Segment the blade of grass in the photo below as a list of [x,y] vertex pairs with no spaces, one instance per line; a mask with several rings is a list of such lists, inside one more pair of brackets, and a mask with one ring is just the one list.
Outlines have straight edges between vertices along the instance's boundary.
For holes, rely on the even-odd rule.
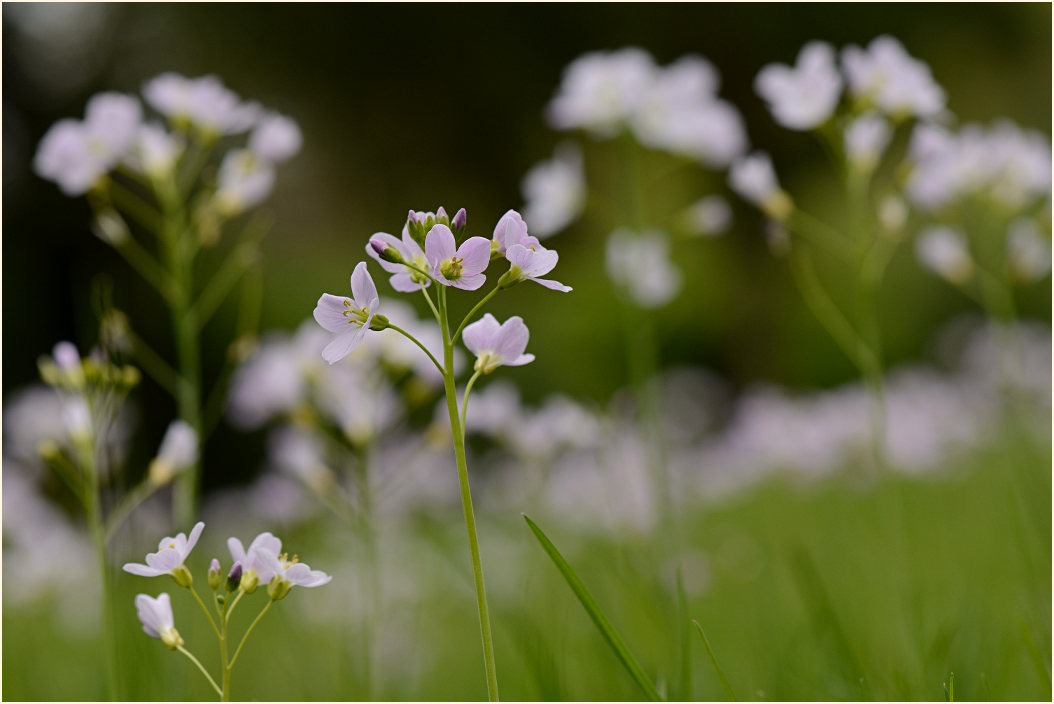
[[675,698],[681,701],[688,701],[692,699],[691,660],[691,641],[686,592],[684,588],[682,567],[679,563],[676,574],[677,602],[677,615],[679,627],[680,647],[679,678]]
[[631,652],[577,575],[556,547],[536,524],[527,516],[523,514],[525,521],[547,554],[567,583],[622,664],[650,701],[663,701],[655,686]]
[[702,639],[706,652],[722,686],[725,691],[727,696],[730,701],[738,701],[719,664],[709,642],[704,630],[698,621],[693,619],[692,622],[698,630]]

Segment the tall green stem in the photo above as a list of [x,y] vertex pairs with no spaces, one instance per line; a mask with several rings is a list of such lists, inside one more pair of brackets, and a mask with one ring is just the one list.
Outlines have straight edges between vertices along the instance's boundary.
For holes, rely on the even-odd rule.
[[453,370],[454,366],[454,350],[451,338],[447,313],[445,292],[442,288],[439,292],[439,308],[444,347],[444,383],[464,516],[473,566],[474,579],[484,655],[489,701],[499,701],[499,696],[491,628],[483,573],[468,475],[464,435],[459,414]]

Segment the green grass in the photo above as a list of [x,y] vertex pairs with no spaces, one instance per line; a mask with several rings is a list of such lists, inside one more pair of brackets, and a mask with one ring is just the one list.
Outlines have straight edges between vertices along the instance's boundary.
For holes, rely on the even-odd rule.
[[[687,678],[683,671],[683,613],[701,623],[731,688],[741,700],[942,700],[952,672],[957,700],[1050,700],[1051,631],[1050,450],[1007,438],[1005,445],[979,453],[943,477],[889,478],[870,487],[855,479],[851,470],[816,485],[798,485],[777,478],[714,506],[698,506],[682,517],[683,546],[637,534],[587,538],[547,516],[543,525],[658,688],[667,698],[689,682],[694,699],[725,700],[726,693],[693,627]],[[494,515],[482,508],[480,533],[495,630],[498,673],[505,699],[632,700],[642,695],[517,513]],[[374,649],[379,699],[482,700],[486,692],[468,555],[457,514],[405,522],[385,543],[399,547],[386,564],[388,609],[378,629],[384,642]],[[303,610],[334,602],[356,608],[354,587],[337,579],[318,590],[296,589],[263,620],[234,671],[234,698],[267,700],[354,699],[362,696],[357,633],[337,613],[321,625],[299,619]],[[4,611],[3,692],[5,700],[46,699],[92,700],[104,696],[99,641],[63,629],[49,604]],[[146,580],[122,574],[116,583],[125,699],[212,699],[211,691],[187,661],[140,632],[131,599],[139,591],[172,593],[177,626],[191,649],[211,668],[217,658],[215,642],[190,598],[166,579]],[[332,548],[354,549],[339,527],[324,522],[283,537],[315,568],[336,561]],[[223,537],[207,533],[191,560],[201,588],[208,557],[220,553]],[[701,554],[687,574],[684,605],[679,609],[675,572],[686,554]],[[240,632],[263,604],[262,596],[240,606],[235,632]],[[407,585],[417,585],[416,598],[403,598]]]

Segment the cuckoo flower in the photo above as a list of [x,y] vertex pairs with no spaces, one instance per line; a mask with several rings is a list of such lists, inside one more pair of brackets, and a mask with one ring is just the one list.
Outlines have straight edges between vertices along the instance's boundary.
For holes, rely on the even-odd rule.
[[174,627],[174,621],[169,594],[161,593],[156,599],[144,594],[138,594],[135,598],[135,605],[144,630],[149,636],[160,639],[168,648],[173,650],[184,642]]
[[[388,233],[375,233],[366,246],[366,253],[376,260],[383,269],[392,275],[389,281],[392,287],[398,292],[414,292],[421,288],[430,286],[431,280],[424,274],[405,265],[409,264],[422,271],[429,271],[431,267],[421,247],[411,236],[408,229],[404,227],[401,241]],[[385,258],[385,252],[390,248],[395,250],[399,262],[391,261],[391,258]]]
[[268,586],[268,594],[274,600],[280,600],[287,595],[293,586],[314,587],[323,585],[331,581],[332,577],[321,570],[311,570],[309,566],[303,563],[295,556],[291,559],[284,553],[280,555],[266,547],[258,547],[251,550],[250,558],[265,566],[272,576]]
[[817,127],[829,119],[837,106],[842,90],[842,79],[836,67],[833,48],[824,42],[809,42],[799,54],[794,68],[774,63],[764,67],[755,79],[755,89],[766,101],[777,122],[790,129],[807,130]]
[[539,244],[527,246],[520,244],[514,244],[507,250],[506,257],[511,264],[510,271],[503,276],[504,283],[510,286],[521,281],[531,280],[547,288],[563,292],[570,292],[572,288],[554,280],[536,278],[551,271],[558,262],[558,253],[554,250],[547,249]]
[[447,225],[437,224],[430,229],[425,240],[425,255],[431,268],[432,276],[441,284],[467,290],[476,290],[482,286],[486,278],[483,273],[490,261],[491,243],[483,237],[471,237],[457,247],[453,233]]
[[184,562],[196,544],[205,525],[203,522],[198,522],[191,531],[189,538],[183,533],[179,533],[176,537],[166,537],[160,541],[158,551],[147,555],[145,559],[146,564],[128,563],[123,566],[124,571],[140,576],[153,577],[168,574],[181,586],[189,586],[192,582],[189,571],[184,566]]
[[527,234],[528,228],[523,218],[517,211],[510,209],[500,218],[495,228],[490,245],[492,251],[504,255],[511,246],[518,244],[530,247],[539,244],[538,239]]
[[465,345],[477,358],[474,367],[476,371],[488,374],[500,366],[522,366],[534,360],[534,354],[523,354],[529,338],[529,331],[520,316],[513,316],[500,326],[494,316],[488,313],[480,320],[467,326],[463,333]]
[[346,356],[359,345],[373,321],[379,302],[377,290],[364,262],[359,262],[350,278],[352,298],[340,297],[325,293],[320,298],[314,310],[314,318],[324,329],[337,334],[336,338],[324,348],[322,355],[328,363],[333,364]]
[[274,576],[275,572],[270,562],[265,559],[260,559],[259,555],[268,553],[276,555],[281,552],[281,540],[274,536],[269,531],[260,534],[254,539],[246,550],[240,540],[234,537],[229,538],[227,542],[231,556],[235,564],[241,567],[241,581],[244,585],[248,573],[253,572],[260,583],[267,583]]

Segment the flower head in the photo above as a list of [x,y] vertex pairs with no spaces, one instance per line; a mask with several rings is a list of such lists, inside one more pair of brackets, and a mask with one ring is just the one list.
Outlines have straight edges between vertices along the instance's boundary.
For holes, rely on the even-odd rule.
[[943,111],[945,103],[945,93],[933,79],[929,67],[924,63],[910,56],[899,41],[887,34],[874,39],[866,50],[856,46],[849,46],[844,49],[841,56],[850,91],[858,98],[871,103],[890,116],[903,117],[910,115],[921,117],[934,117]]
[[287,596],[293,586],[314,587],[324,585],[332,580],[331,576],[320,570],[311,570],[309,566],[300,562],[296,555],[291,560],[286,553],[280,555],[266,547],[261,546],[252,550],[255,554],[255,559],[266,566],[272,576],[268,583],[268,593],[272,600],[279,600]]
[[188,569],[184,567],[184,562],[196,544],[205,525],[203,522],[198,522],[191,531],[189,538],[183,533],[179,533],[176,537],[165,537],[160,541],[158,551],[147,555],[145,559],[146,564],[128,563],[123,566],[124,571],[140,576],[153,577],[168,574],[181,586],[187,587],[193,582]]
[[176,420],[170,424],[164,436],[156,458],[150,463],[149,470],[150,480],[159,486],[166,484],[179,472],[193,465],[198,461],[199,451],[198,434],[186,421]]
[[260,158],[271,163],[278,163],[288,160],[298,153],[302,145],[302,134],[296,122],[290,118],[276,113],[266,113],[261,117],[250,135],[248,145],[249,149]]
[[829,120],[837,105],[842,91],[842,79],[836,67],[833,48],[826,43],[815,41],[807,44],[803,47],[793,68],[779,64],[771,64],[764,67],[755,79],[755,89],[766,101],[777,122],[792,130],[810,130]]
[[558,146],[553,158],[539,163],[530,168],[523,178],[521,188],[525,201],[524,212],[532,224],[536,236],[544,238],[556,233],[578,218],[585,206],[586,200],[586,188],[581,150],[573,143],[568,142]]
[[260,583],[267,583],[274,575],[271,562],[265,559],[261,560],[258,556],[267,553],[280,554],[282,545],[281,540],[274,536],[269,532],[265,532],[258,535],[250,544],[247,551],[240,540],[234,537],[229,538],[227,542],[230,553],[235,565],[232,569],[229,578],[233,578],[237,567],[237,580],[243,584],[251,571]]
[[492,373],[498,366],[521,366],[534,360],[534,354],[524,354],[529,337],[529,331],[520,316],[513,316],[500,326],[494,317],[488,313],[480,320],[465,327],[463,334],[465,345],[477,358],[474,369],[485,374]]
[[790,213],[793,205],[789,197],[779,186],[771,160],[768,155],[762,152],[756,152],[734,163],[729,173],[729,182],[733,190],[745,199],[761,208],[768,215],[777,220],[784,220]]
[[[366,247],[367,254],[376,260],[383,269],[392,275],[388,281],[397,292],[413,292],[431,285],[431,279],[417,270],[428,272],[431,267],[422,248],[410,234],[408,228],[404,227],[401,240],[387,233],[380,232],[373,235]],[[382,254],[389,249],[394,249],[396,262]],[[410,268],[407,264],[411,265],[415,268]]]
[[609,276],[636,304],[643,308],[659,308],[673,299],[682,288],[683,276],[670,259],[668,238],[660,231],[650,231],[637,235],[625,229],[618,229],[609,236],[606,248],[606,263]]
[[495,227],[490,245],[492,251],[504,255],[511,246],[521,244],[528,247],[539,244],[538,238],[528,235],[528,227],[522,216],[515,210],[509,209],[500,219]]
[[925,267],[953,283],[960,284],[965,283],[973,273],[973,261],[970,255],[965,237],[960,231],[944,226],[933,226],[922,231],[916,244],[916,252],[919,259]]
[[424,251],[433,277],[441,284],[467,290],[475,290],[481,287],[487,278],[483,273],[490,261],[491,242],[482,237],[470,237],[457,248],[455,238],[449,227],[443,224],[436,224],[426,234]]
[[370,327],[379,306],[379,299],[376,287],[369,273],[365,262],[360,262],[353,271],[350,280],[352,298],[340,297],[325,293],[320,298],[313,313],[316,321],[329,332],[337,333],[337,337],[324,348],[322,353],[323,359],[332,364],[347,356],[353,349],[359,345]]
[[516,283],[529,280],[550,289],[565,292],[571,292],[572,288],[554,280],[537,278],[553,270],[558,261],[558,254],[555,250],[547,249],[539,244],[526,245],[517,244],[511,246],[506,253],[506,259],[511,263],[510,270],[502,277],[505,287],[510,286]]
[[227,153],[221,163],[219,171],[217,190],[214,197],[216,208],[225,216],[234,216],[262,202],[273,190],[275,179],[275,170],[272,163],[259,157],[250,149],[236,149]]
[[135,605],[137,609],[137,614],[145,632],[153,638],[159,638],[169,649],[174,650],[185,643],[174,626],[174,621],[169,594],[161,593],[156,599],[144,594],[138,594],[135,598]]
[[611,136],[632,116],[647,88],[654,78],[657,69],[651,55],[638,48],[627,48],[614,52],[592,52],[579,57],[566,68],[559,90],[548,107],[549,122],[556,128],[561,130],[583,128],[599,136]]
[[212,75],[191,79],[169,72],[151,79],[143,88],[143,96],[155,109],[175,122],[189,123],[209,137],[241,133],[250,128],[257,120],[259,106],[254,103],[243,103],[237,95],[225,87],[220,79]]
[[862,171],[868,172],[874,169],[878,164],[884,151],[892,136],[892,129],[888,122],[880,115],[875,113],[868,113],[856,119],[846,127],[844,138],[846,153],[850,163]]

